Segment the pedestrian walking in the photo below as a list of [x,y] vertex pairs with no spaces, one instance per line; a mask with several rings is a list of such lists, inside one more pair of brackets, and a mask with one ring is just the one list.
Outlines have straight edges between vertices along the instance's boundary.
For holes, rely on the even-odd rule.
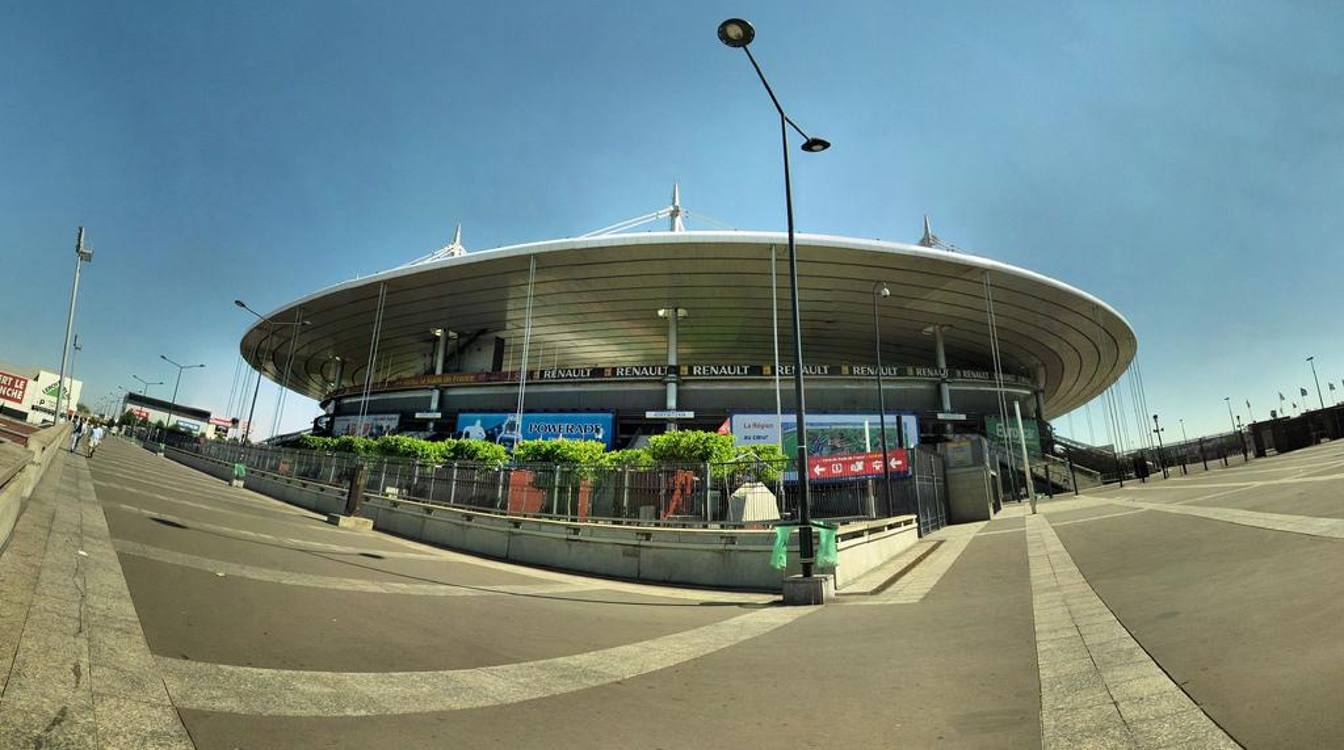
[[91,460],[104,435],[104,429],[101,424],[96,424],[93,428],[90,435],[88,443],[89,443],[88,456]]
[[68,450],[70,452],[75,452],[83,435],[84,423],[77,418],[73,423]]

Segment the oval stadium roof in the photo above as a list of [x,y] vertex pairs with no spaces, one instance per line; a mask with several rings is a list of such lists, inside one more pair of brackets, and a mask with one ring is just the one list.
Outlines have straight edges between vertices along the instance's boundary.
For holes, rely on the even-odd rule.
[[[611,235],[533,243],[441,257],[335,285],[278,308],[267,317],[278,322],[293,320],[300,309],[311,325],[299,327],[289,387],[316,399],[339,387],[363,382],[381,283],[388,287],[375,376],[379,381],[425,373],[435,329],[453,330],[463,337],[481,333],[521,342],[525,323],[529,262],[536,258],[530,367],[666,363],[666,323],[656,315],[659,308],[684,307],[689,315],[679,323],[679,354],[681,363],[772,362],[771,247],[777,247],[779,345],[783,358],[792,351],[786,235],[774,232],[680,231]],[[1123,373],[1136,352],[1136,337],[1126,319],[1100,299],[1046,276],[977,256],[912,245],[835,236],[797,235],[804,351],[807,363],[872,363],[874,284],[886,281],[892,295],[880,302],[884,361],[893,364],[929,363],[933,341],[923,333],[930,325],[944,324],[948,366],[991,364],[984,277],[990,275],[1004,370],[1032,376],[1042,372],[1047,416],[1064,414],[1097,396]],[[248,363],[279,383],[296,326],[268,327],[260,320],[246,332],[239,346]],[[345,363],[340,384],[332,384],[335,356]]]

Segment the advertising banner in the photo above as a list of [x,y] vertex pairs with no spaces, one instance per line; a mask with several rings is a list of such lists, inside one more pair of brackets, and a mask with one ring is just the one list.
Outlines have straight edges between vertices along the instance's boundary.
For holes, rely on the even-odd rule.
[[17,404],[23,403],[29,381],[27,377],[0,371],[0,399]]
[[[996,439],[1005,445],[1010,446],[1015,450],[1021,450],[1016,418],[1010,418],[1007,423],[1008,434],[1005,438],[1004,425],[998,417],[988,415],[985,419],[986,425],[986,432],[992,439]],[[1041,454],[1040,440],[1037,422],[1033,419],[1023,418],[1022,423],[1027,449],[1030,455],[1037,456]]]
[[[54,416],[59,388],[58,383],[60,375],[44,370],[40,370],[33,386],[36,390],[32,409],[36,411]],[[66,394],[64,403],[69,403],[69,412],[73,412],[79,400],[82,387],[82,383],[66,377],[65,382]]]
[[357,415],[338,416],[333,419],[332,434],[337,437],[349,435],[374,438],[395,432],[399,425],[400,414],[367,414],[362,419]]
[[199,423],[179,418],[175,418],[174,425],[194,434],[199,435],[202,429],[202,425]]
[[[881,442],[879,415],[875,414],[808,414],[806,418],[809,456],[825,456],[866,453],[880,450]],[[782,436],[782,448],[786,455],[793,456],[797,450],[796,422],[795,415],[788,413],[782,415],[782,425],[775,414],[733,414],[730,419],[730,429],[736,445],[777,444]],[[918,444],[919,436],[916,414],[890,413],[885,417],[889,452],[898,446],[913,447]],[[898,425],[904,440],[898,441]]]
[[[881,451],[853,454],[840,454],[825,456],[808,456],[809,475],[813,481],[865,478],[884,476],[882,457]],[[907,450],[889,447],[888,452],[890,471],[894,475],[905,475],[909,470]]]
[[520,440],[554,439],[592,440],[602,442],[609,450],[614,444],[614,414],[609,412],[553,413],[524,413],[520,430],[514,413],[486,413],[464,412],[457,415],[456,430],[461,438],[486,440],[511,447]]

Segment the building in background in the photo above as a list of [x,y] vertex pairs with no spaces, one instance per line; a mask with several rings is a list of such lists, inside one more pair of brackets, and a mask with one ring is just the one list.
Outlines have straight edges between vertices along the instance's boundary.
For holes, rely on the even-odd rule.
[[[59,374],[42,368],[15,366],[0,363],[0,415],[34,424],[51,423],[55,421]],[[82,390],[82,382],[68,377],[65,381],[69,405],[68,414],[73,414],[78,404]]]
[[216,435],[211,413],[207,410],[163,400],[134,393],[128,393],[124,396],[119,416],[128,413],[136,419],[151,425],[162,424],[168,427],[177,427],[186,432],[213,439]]

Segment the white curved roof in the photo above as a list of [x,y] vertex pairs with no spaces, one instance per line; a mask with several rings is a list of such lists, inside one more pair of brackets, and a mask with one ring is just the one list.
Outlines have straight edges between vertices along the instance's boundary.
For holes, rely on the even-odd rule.
[[[681,363],[768,363],[773,359],[770,248],[776,246],[781,357],[792,351],[786,235],[774,232],[684,231],[613,235],[522,244],[411,265],[331,286],[276,309],[268,317],[276,321],[294,320],[298,307],[312,324],[299,329],[290,388],[318,399],[332,390],[335,356],[345,361],[341,387],[363,382],[380,283],[387,283],[387,299],[375,380],[424,374],[435,328],[522,341],[529,261],[537,258],[530,367],[653,364],[666,362],[666,322],[655,315],[658,308],[681,307],[689,311],[678,327]],[[1042,373],[1047,416],[1068,412],[1099,394],[1122,374],[1136,351],[1136,337],[1126,319],[1101,300],[1049,277],[977,256],[904,244],[826,235],[797,235],[805,360],[816,364],[873,363],[873,284],[886,281],[892,296],[880,301],[884,364],[930,364],[933,341],[921,332],[933,323],[950,326],[945,335],[949,366],[991,367],[983,278],[991,277],[1004,370],[1033,378]],[[279,383],[294,326],[279,326],[269,333],[260,321],[244,334],[240,349],[249,362]]]

